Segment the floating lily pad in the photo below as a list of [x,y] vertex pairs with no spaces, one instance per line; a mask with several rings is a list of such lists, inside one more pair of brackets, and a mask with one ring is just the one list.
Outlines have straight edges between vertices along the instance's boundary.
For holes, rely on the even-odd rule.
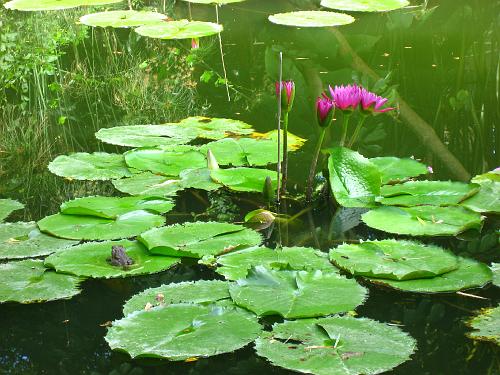
[[122,2],[124,0],[13,0],[4,4],[5,8],[10,9],[24,11],[38,11],[59,10],[73,8],[81,6],[91,6],[104,5],[114,3]]
[[24,204],[21,203],[15,200],[9,199],[0,199],[0,222],[4,221],[12,212],[19,210],[24,208]]
[[496,182],[500,183],[500,167],[488,172],[480,175],[478,175],[472,178],[471,182],[481,184],[485,182]]
[[287,318],[298,318],[322,316],[353,310],[364,301],[367,296],[367,290],[360,285],[353,279],[349,279],[334,272],[307,271],[272,270],[261,266],[257,266],[249,271],[247,278],[237,280],[229,289],[233,301],[238,305],[256,313],[260,316],[277,314]]
[[492,271],[484,264],[471,259],[463,258],[459,258],[459,266],[456,270],[431,278],[427,278],[411,280],[403,280],[403,281],[369,278],[370,281],[404,291],[422,293],[432,293],[453,292],[458,291],[463,289],[474,288],[483,286],[492,280]]
[[467,334],[470,338],[480,340],[491,341],[500,346],[500,306],[494,307],[496,308],[483,309],[480,314],[471,319],[468,323],[475,331],[471,332]]
[[127,10],[117,10],[115,11],[108,11],[88,14],[80,18],[80,23],[94,27],[106,27],[121,28],[136,27],[145,25],[156,24],[167,18],[168,17],[158,12]]
[[20,222],[16,223],[10,223],[0,224],[0,260],[9,259],[18,259],[45,256],[73,245],[77,243],[76,241],[65,240],[46,235],[40,232],[35,222]]
[[154,227],[158,227],[164,224],[165,220],[164,217],[142,210],[127,213],[119,216],[115,219],[110,219],[88,216],[57,214],[46,217],[39,221],[38,225],[41,231],[62,238],[84,240],[112,240],[133,237]]
[[477,194],[476,194],[462,202],[461,205],[479,213],[491,213],[500,214],[500,182],[488,181],[484,181],[480,183],[480,188]]
[[280,13],[269,16],[269,21],[275,24],[299,27],[320,27],[337,26],[349,24],[355,21],[353,17],[346,14],[323,11],[295,11],[297,12]]
[[321,0],[321,6],[337,10],[351,11],[364,12],[382,12],[394,10],[399,9],[405,7],[409,5],[409,1],[405,0]]
[[118,191],[132,195],[155,196],[171,197],[176,195],[176,193],[184,188],[178,179],[161,175],[157,175],[150,172],[135,173],[132,177],[112,181],[113,185]]
[[133,196],[135,197],[114,197],[93,196],[80,198],[65,202],[61,206],[61,213],[68,215],[82,215],[100,217],[110,219],[114,219],[131,211],[144,210],[156,213],[165,213],[169,211],[174,207],[174,203],[168,199],[157,197]]
[[242,147],[239,141],[235,139],[231,138],[226,138],[212,142],[211,142],[200,147],[200,151],[206,156],[208,149],[212,152],[218,163],[220,165],[245,166],[249,166],[246,156],[245,152]]
[[223,253],[249,246],[255,246],[260,244],[262,240],[260,234],[252,230],[239,225],[226,223],[208,222],[195,222],[193,223],[178,224],[151,230],[142,234],[138,239],[145,244],[149,251],[155,254],[174,256],[180,256],[200,258],[206,255],[219,255]]
[[241,2],[246,0],[183,0],[185,1],[193,3],[206,4],[215,4],[222,5],[227,4]]
[[[306,140],[291,133],[287,132],[288,151],[295,151],[301,148],[305,144]],[[274,130],[264,133],[254,132],[250,137],[257,139],[264,139],[271,140],[275,142],[279,141],[278,140],[278,130]],[[284,132],[282,129],[280,133],[281,135],[281,143],[283,143],[283,138]]]
[[164,39],[185,39],[198,38],[213,35],[222,32],[223,26],[215,23],[183,20],[174,21],[164,22],[160,24],[142,26],[134,30],[139,34],[146,37]]
[[256,342],[257,354],[269,360],[272,364],[299,372],[318,375],[345,375],[378,374],[389,370],[408,360],[415,350],[417,341],[397,327],[364,318],[344,317],[335,316],[318,319],[304,319],[275,324],[272,332],[265,332]]
[[498,287],[500,287],[500,263],[492,263],[490,268],[493,274],[493,284],[497,286]]
[[335,147],[327,150],[330,154],[328,165],[330,176],[330,185],[335,198],[339,204],[345,207],[371,207],[375,206],[375,199],[380,194],[381,176],[378,168],[367,159],[360,154],[347,148],[341,147]]
[[428,173],[427,166],[413,159],[408,158],[386,157],[369,158],[371,163],[377,166],[381,175],[382,184],[404,181],[410,178],[420,176]]
[[[157,256],[152,255],[146,250],[144,246],[136,241],[123,240],[122,241],[91,242],[76,246],[66,250],[58,252],[45,259],[45,266],[53,268],[58,272],[70,274],[83,277],[98,278],[112,278],[133,276],[157,273],[169,269],[174,265],[180,263],[180,258]],[[115,266],[110,263],[111,252],[113,246],[122,246],[125,250],[127,256],[132,259],[133,264],[128,266]]]
[[228,288],[230,284],[229,282],[217,280],[200,280],[195,282],[188,282],[174,283],[154,288],[150,288],[134,296],[126,302],[123,308],[123,312],[125,316],[135,311],[144,310],[146,306],[157,307],[172,304],[184,303],[205,304],[215,303],[221,300],[231,299]]
[[218,266],[216,271],[227,279],[232,280],[242,279],[246,277],[250,269],[258,265],[265,265],[267,268],[276,269],[307,270],[307,271],[320,270],[327,272],[336,272],[337,270],[328,260],[327,254],[315,249],[303,247],[286,247],[273,250],[265,247],[254,247],[227,254],[217,258],[217,262]]
[[232,136],[238,136],[251,135],[254,131],[250,125],[244,122],[238,120],[221,118],[210,118],[197,116],[199,117],[190,117],[183,120],[174,126],[185,132],[185,129],[197,131],[197,137],[213,140],[221,139]]
[[462,207],[453,206],[447,207],[425,206],[419,206],[415,207],[381,207],[370,211],[362,215],[362,220],[369,226],[376,229],[391,233],[412,235],[413,236],[441,236],[456,235],[468,229],[481,229],[483,218],[479,214]]
[[275,171],[264,169],[259,169],[240,167],[241,168],[220,169],[211,171],[211,176],[214,181],[225,186],[231,190],[241,192],[262,192],[264,188],[266,178],[270,176],[273,188],[276,189],[277,183],[277,175]]
[[376,200],[385,205],[415,206],[420,205],[427,205],[444,206],[457,204],[468,197],[474,194],[478,191],[479,185],[473,184],[466,184],[461,182],[441,181],[410,181],[402,184],[390,185],[386,185],[382,187],[380,192],[382,197]]
[[257,338],[261,331],[261,327],[255,316],[241,309],[233,308],[224,308],[212,305],[205,306],[193,304],[173,304],[145,311],[141,311],[131,314],[120,320],[114,322],[105,338],[112,349],[126,351],[134,358],[139,357],[158,357],[173,360],[183,360],[196,357],[207,357],[234,351],[245,346]]
[[183,170],[180,174],[180,185],[184,188],[191,188],[204,190],[211,191],[219,189],[221,185],[214,182],[210,175],[210,170],[207,168],[197,168],[195,169],[191,169]]
[[344,244],[330,251],[330,259],[339,267],[355,275],[400,280],[405,280],[432,277],[454,270],[458,268],[458,258],[452,253],[434,245],[428,245],[413,241],[383,240],[379,241],[368,241],[357,244]]
[[68,179],[83,180],[103,180],[116,179],[124,177],[128,177],[132,175],[125,162],[123,155],[117,154],[110,154],[101,152],[97,152],[92,154],[86,153],[76,153],[68,155],[60,155],[50,162],[48,167],[51,172],[57,175]]
[[81,292],[78,287],[82,279],[68,275],[58,274],[45,268],[42,260],[34,260],[28,259],[26,260],[18,261],[0,264],[0,280],[2,280],[2,285],[0,289],[0,303],[9,302],[30,303],[43,302],[61,299],[68,299]]

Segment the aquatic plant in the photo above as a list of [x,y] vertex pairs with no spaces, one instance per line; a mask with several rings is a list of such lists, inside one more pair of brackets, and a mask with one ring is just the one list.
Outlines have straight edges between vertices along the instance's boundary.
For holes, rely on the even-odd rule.
[[290,80],[288,81],[275,82],[276,94],[281,106],[281,114],[283,123],[283,161],[281,169],[282,177],[281,187],[284,193],[286,192],[286,188],[288,176],[288,132],[289,114],[293,106],[295,95],[295,82]]

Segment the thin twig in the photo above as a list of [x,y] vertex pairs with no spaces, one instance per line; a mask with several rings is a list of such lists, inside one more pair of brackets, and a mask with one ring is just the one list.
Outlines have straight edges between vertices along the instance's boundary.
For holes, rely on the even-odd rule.
[[458,292],[455,293],[462,296],[468,297],[484,300],[488,300],[488,298],[467,293],[458,291]]
[[[221,56],[223,71],[224,75],[225,83],[228,99],[228,101],[231,101],[227,76],[227,74],[224,57],[222,42],[221,34],[219,31],[218,36],[219,44]],[[218,25],[219,23],[219,14],[218,9],[219,5],[215,4],[216,16],[216,21]]]

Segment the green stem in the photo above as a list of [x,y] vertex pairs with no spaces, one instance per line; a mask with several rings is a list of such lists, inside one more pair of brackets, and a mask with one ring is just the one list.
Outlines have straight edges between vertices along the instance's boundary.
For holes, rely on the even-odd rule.
[[284,112],[283,121],[283,155],[282,178],[282,191],[284,195],[286,193],[286,189],[288,170],[288,141],[287,137],[288,129],[288,112],[286,111]]
[[348,145],[349,148],[351,148],[357,139],[361,130],[365,120],[367,116],[366,115],[362,115],[362,116],[358,123],[352,136]]
[[340,142],[340,146],[343,147],[345,143],[347,133],[348,125],[351,114],[349,112],[348,114],[344,112],[343,119],[342,129],[342,133]]
[[316,147],[315,151],[311,165],[310,171],[307,182],[306,199],[307,202],[311,202],[312,198],[313,185],[313,181],[315,174],[318,160],[321,149],[324,139],[326,133],[327,127],[323,127],[321,131]]

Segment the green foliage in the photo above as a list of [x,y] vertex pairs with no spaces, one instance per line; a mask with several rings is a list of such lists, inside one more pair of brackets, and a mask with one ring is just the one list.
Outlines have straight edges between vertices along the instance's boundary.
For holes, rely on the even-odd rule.
[[471,319],[468,323],[475,331],[468,333],[468,336],[473,339],[491,341],[500,346],[500,306],[496,306],[498,307],[488,309],[484,309],[480,314]]
[[24,208],[24,204],[21,203],[17,201],[10,199],[0,199],[0,223],[2,222],[13,212]]
[[209,22],[192,21],[184,20],[180,20],[176,21],[164,22],[158,24],[142,26],[134,30],[140,35],[151,38],[168,39],[185,39],[198,38],[213,35],[221,32],[223,29],[222,25]]
[[211,178],[216,182],[221,184],[234,191],[241,192],[254,192],[261,193],[264,189],[266,178],[270,176],[274,190],[277,185],[277,179],[276,172],[266,169],[257,169],[242,167],[239,168],[235,168],[212,170],[210,173]]
[[410,3],[406,0],[321,0],[321,6],[337,10],[351,11],[362,12],[384,12],[402,8],[408,6]]
[[269,21],[275,24],[298,27],[323,27],[344,25],[349,24],[355,21],[353,17],[345,14],[332,12],[320,11],[295,11],[297,12],[280,13],[269,16]]
[[428,173],[427,167],[423,164],[413,159],[406,159],[394,157],[376,157],[369,159],[371,163],[377,166],[381,175],[382,184],[385,184],[403,181],[412,177],[416,177]]
[[135,174],[128,178],[124,178],[112,181],[113,185],[118,191],[132,195],[155,196],[161,196],[168,197],[175,196],[178,191],[183,189],[183,187],[180,180],[172,177],[168,177],[161,175],[157,175],[150,172],[144,172]]
[[118,11],[111,11],[88,14],[80,18],[79,22],[86,25],[94,27],[104,27],[123,28],[134,27],[158,23],[167,18],[167,16],[157,12],[126,10],[120,10]]

